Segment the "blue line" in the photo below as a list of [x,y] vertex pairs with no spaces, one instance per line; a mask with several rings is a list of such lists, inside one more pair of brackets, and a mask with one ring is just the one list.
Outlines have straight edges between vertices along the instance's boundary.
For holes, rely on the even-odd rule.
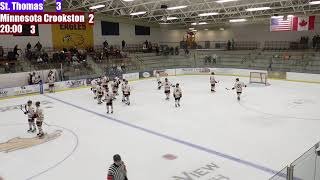
[[93,111],[73,104],[47,95],[44,95],[47,97],[76,108],[96,115],[110,120],[126,126],[146,132],[172,141],[188,146],[205,152],[224,158],[244,165],[272,174],[277,174],[275,173],[279,172],[271,169],[257,164],[231,156],[205,147],[198,145],[182,140],[163,134],[132,124],[113,118]]

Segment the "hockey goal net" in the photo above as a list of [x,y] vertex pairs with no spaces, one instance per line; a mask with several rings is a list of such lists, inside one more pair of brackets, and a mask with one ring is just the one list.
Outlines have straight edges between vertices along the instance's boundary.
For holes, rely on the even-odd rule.
[[250,72],[250,83],[259,83],[267,85],[267,73],[259,72]]

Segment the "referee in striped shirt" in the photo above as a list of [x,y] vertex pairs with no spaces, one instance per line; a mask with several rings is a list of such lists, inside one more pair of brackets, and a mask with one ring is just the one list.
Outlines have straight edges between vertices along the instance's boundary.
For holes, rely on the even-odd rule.
[[111,165],[108,171],[108,174],[107,179],[110,180],[128,180],[127,176],[127,172],[126,167],[119,154],[117,154],[113,156],[114,163]]

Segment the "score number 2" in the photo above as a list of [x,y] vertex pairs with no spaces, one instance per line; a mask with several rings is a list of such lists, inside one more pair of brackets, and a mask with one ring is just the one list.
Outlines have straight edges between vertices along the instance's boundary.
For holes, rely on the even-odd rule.
[[93,25],[94,23],[94,13],[89,13],[88,16],[89,20],[88,21],[89,24]]

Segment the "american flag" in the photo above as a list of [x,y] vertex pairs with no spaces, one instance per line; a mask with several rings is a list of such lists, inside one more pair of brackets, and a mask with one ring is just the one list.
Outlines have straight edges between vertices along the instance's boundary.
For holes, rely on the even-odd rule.
[[273,31],[291,31],[292,29],[292,19],[293,19],[292,17],[288,17],[287,20],[283,20],[285,19],[279,17],[275,18],[271,18],[270,29],[271,33]]

